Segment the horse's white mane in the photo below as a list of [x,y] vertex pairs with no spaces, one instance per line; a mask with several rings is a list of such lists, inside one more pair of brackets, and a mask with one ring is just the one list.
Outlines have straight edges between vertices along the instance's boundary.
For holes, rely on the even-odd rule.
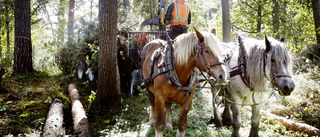
[[[198,40],[196,37],[196,33],[194,32],[190,33],[188,33],[179,35],[176,39],[175,43],[174,44],[174,53],[175,59],[176,59],[178,64],[187,64],[190,57],[191,55],[195,53],[197,49],[196,48],[198,45]],[[201,32],[201,33],[204,37],[204,44],[209,47],[215,56],[220,57],[223,53],[223,51],[220,45],[219,40],[214,34],[207,32]]]
[[[262,91],[265,89],[263,89],[266,83],[264,67],[265,67],[264,58],[266,48],[265,41],[266,40],[258,40],[250,38],[249,38],[245,40],[244,39],[244,44],[247,54],[246,59],[246,73],[248,74],[250,81],[250,86],[254,88],[257,91]],[[267,52],[270,53],[274,57],[272,58],[282,59],[285,61],[288,68],[289,72],[291,72],[292,65],[291,64],[290,56],[286,48],[284,43],[278,41],[272,38],[268,38],[272,47],[271,51]]]

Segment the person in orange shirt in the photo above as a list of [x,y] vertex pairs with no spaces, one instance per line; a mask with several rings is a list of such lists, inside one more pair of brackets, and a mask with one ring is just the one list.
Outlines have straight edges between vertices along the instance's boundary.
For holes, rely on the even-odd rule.
[[184,0],[174,0],[168,7],[165,16],[165,20],[170,23],[171,27],[170,28],[170,35],[171,39],[174,39],[179,35],[183,33],[187,33],[188,28],[188,24],[192,23],[191,22],[191,14],[190,7],[187,5],[186,5]]

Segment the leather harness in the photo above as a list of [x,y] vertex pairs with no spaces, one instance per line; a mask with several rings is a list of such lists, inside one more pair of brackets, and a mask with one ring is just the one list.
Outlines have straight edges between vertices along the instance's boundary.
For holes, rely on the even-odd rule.
[[[240,45],[239,52],[238,61],[238,65],[230,69],[236,69],[229,72],[230,77],[237,76],[235,75],[240,75],[241,78],[245,85],[249,87],[251,91],[254,91],[254,88],[250,86],[250,80],[247,75],[246,72],[246,56],[247,54],[244,47],[241,37],[238,37],[239,47]],[[272,85],[272,88],[274,88],[275,82],[274,84],[275,78],[282,77],[287,77],[291,78],[291,75],[287,74],[277,74],[271,71],[270,81]],[[229,102],[230,102],[237,105],[249,106],[253,106],[258,105],[266,101],[267,100],[257,103],[256,102],[254,98],[254,93],[256,92],[253,92],[252,96],[253,102],[254,104],[249,105],[239,104],[232,101],[226,98],[228,101]],[[232,53],[229,53],[225,59],[225,62],[228,62],[228,65],[232,57]],[[264,55],[264,67],[265,77],[267,78],[265,69],[266,65],[267,55]],[[228,91],[226,89],[227,94],[229,95]],[[217,94],[220,94],[219,93],[220,90],[219,90]],[[270,98],[272,94],[268,97]],[[214,98],[215,101],[215,99],[217,95]],[[275,92],[274,95],[276,96]],[[274,90],[279,90],[277,89],[276,89]],[[239,68],[237,69],[234,68]]]
[[[178,91],[185,91],[187,97],[185,110],[186,109],[187,111],[190,97],[190,94],[195,91],[193,91],[193,87],[197,81],[197,77],[198,75],[197,73],[194,69],[189,79],[189,85],[186,87],[183,86],[179,80],[174,66],[174,53],[173,55],[174,50],[172,44],[175,42],[168,39],[167,38],[167,43],[164,45],[160,42],[163,46],[157,50],[156,50],[154,54],[153,61],[150,66],[150,75],[149,73],[150,78],[144,79],[144,85],[146,85],[150,82],[153,82],[154,78],[161,74],[165,73],[167,77],[171,83],[172,84],[176,86]],[[204,59],[201,47],[204,45],[204,42],[198,42],[196,57],[195,55],[195,61],[198,56],[200,56],[202,60],[207,73],[209,74],[211,73],[209,67],[215,66],[218,65],[222,65],[226,64],[224,62],[210,63],[209,63]],[[154,73],[153,70],[154,66],[162,54],[164,65],[160,66]],[[143,62],[145,58],[146,57],[144,57]]]
[[[239,36],[238,40],[240,48],[239,48],[238,65],[235,67],[231,69],[235,69],[229,72],[230,77],[237,76],[235,75],[240,75],[240,76],[242,80],[245,84],[245,85],[249,87],[251,91],[254,91],[253,87],[250,86],[250,80],[247,75],[246,72],[246,57],[247,53],[246,52],[242,41],[240,37]],[[230,61],[232,57],[232,56],[233,55],[229,56],[230,57],[226,59],[229,63]],[[238,68],[236,69],[234,68]]]

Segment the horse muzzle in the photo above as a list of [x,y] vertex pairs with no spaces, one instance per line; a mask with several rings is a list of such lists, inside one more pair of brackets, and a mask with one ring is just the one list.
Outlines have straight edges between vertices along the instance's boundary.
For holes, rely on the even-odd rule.
[[278,87],[279,93],[281,96],[289,96],[294,89],[295,87],[295,85],[294,83],[291,78],[290,80],[284,79],[283,82],[279,83],[277,87]]
[[211,72],[211,74],[210,75],[214,77],[218,85],[225,85],[227,82],[227,73],[224,72],[226,71],[214,71],[216,72]]

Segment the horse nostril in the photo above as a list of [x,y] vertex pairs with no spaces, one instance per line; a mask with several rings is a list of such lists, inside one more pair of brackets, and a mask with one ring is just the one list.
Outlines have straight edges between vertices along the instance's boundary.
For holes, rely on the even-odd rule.
[[222,80],[223,78],[222,73],[220,76],[219,74],[219,79]]
[[289,87],[288,86],[284,86],[286,87],[283,87],[283,91],[288,92],[289,91]]

